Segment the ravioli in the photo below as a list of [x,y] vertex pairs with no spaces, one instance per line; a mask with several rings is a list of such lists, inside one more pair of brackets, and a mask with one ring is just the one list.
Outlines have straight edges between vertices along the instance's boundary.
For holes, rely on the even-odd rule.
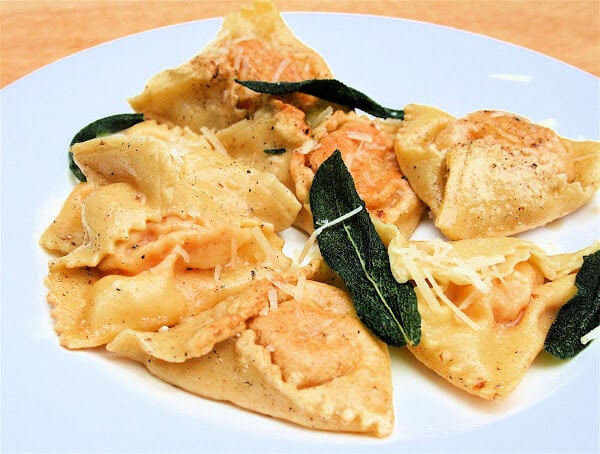
[[422,241],[408,241],[399,234],[390,244],[389,251],[392,272],[399,282],[414,281],[422,323],[422,336],[419,345],[407,347],[420,362],[459,388],[471,394],[490,400],[506,398],[518,385],[529,367],[543,348],[545,338],[558,310],[576,293],[575,276],[582,264],[584,256],[600,249],[600,242],[578,252],[549,256],[533,243],[515,238],[498,238],[468,239],[450,242],[440,240]]
[[[252,4],[226,16],[215,40],[192,59],[179,67],[158,73],[148,82],[142,93],[130,99],[130,105],[138,112],[143,112],[146,118],[188,127],[197,132],[203,129],[222,129],[245,118],[258,110],[270,98],[251,91],[236,83],[234,79],[276,81],[298,81],[316,78],[331,78],[331,72],[322,57],[299,41],[288,27],[271,1],[255,0]],[[304,110],[310,110],[311,106],[318,103],[315,97],[299,94],[288,97],[288,101]]]
[[61,255],[51,262],[46,282],[61,343],[70,348],[85,348],[106,344],[124,329],[151,330],[176,324],[181,320],[212,308],[220,301],[245,289],[256,279],[289,267],[291,262],[282,252],[283,242],[276,233],[292,225],[300,206],[293,194],[273,176],[233,161],[213,148],[205,138],[185,129],[160,126],[149,120],[121,133],[81,143],[72,147],[75,160],[89,180],[75,189],[57,219],[42,236],[41,244]]
[[399,121],[375,119],[353,113],[330,109],[330,115],[314,128],[312,135],[314,143],[311,149],[295,151],[290,161],[290,172],[295,185],[295,193],[303,208],[296,222],[297,226],[308,232],[312,232],[313,224],[310,208],[309,193],[317,168],[338,148],[353,178],[359,195],[365,202],[366,207],[373,219],[382,223],[393,224],[406,236],[410,236],[419,223],[424,209],[423,205],[404,177],[398,165],[394,151],[394,135],[399,125]]
[[[290,282],[256,283],[261,289],[263,310],[247,321],[245,329],[240,329],[237,335],[221,341],[215,336],[215,343],[206,354],[183,361],[158,354],[147,345],[159,343],[159,337],[169,337],[169,331],[146,338],[147,334],[139,334],[135,340],[131,332],[122,332],[108,348],[143,363],[151,373],[166,381],[196,394],[214,399],[229,401],[241,407],[315,429],[365,433],[380,437],[390,435],[394,422],[390,361],[387,346],[372,337],[357,318],[349,296],[342,290],[322,283],[307,280],[296,285]],[[269,289],[277,291],[277,298],[269,297]],[[194,337],[202,336],[203,331],[197,331]]]
[[547,224],[580,208],[592,198],[600,185],[600,143],[591,141],[575,141],[558,136],[554,131],[511,113],[494,111],[478,111],[458,120],[447,113],[428,106],[410,105],[405,108],[406,116],[396,136],[395,149],[400,167],[416,193],[428,206],[434,218],[435,225],[451,240],[480,237],[499,237],[512,235]]

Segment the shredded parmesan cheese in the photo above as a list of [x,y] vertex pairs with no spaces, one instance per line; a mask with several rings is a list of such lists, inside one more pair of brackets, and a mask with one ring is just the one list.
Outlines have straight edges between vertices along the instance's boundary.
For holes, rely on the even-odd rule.
[[415,282],[416,286],[421,292],[426,302],[430,305],[431,309],[435,310],[439,310],[441,307],[438,300],[432,292],[431,289],[427,283],[426,277],[415,263],[410,257],[407,257],[405,263],[410,274]]
[[272,81],[274,82],[278,82],[285,69],[289,66],[292,61],[290,58],[285,58],[279,63],[278,67],[272,77]]
[[433,290],[437,295],[439,299],[443,302],[454,312],[455,316],[467,325],[474,330],[478,330],[481,328],[448,298],[432,276],[426,276]]
[[273,280],[274,281],[271,281],[273,285],[288,295],[293,298],[296,293],[296,287],[287,283],[281,281],[277,281]]
[[298,258],[298,263],[302,263],[302,262],[306,256],[316,240],[316,239],[321,232],[327,228],[337,224],[351,217],[360,212],[364,207],[360,206],[331,221],[327,221],[314,230],[306,242]]
[[[268,315],[270,311],[278,310],[278,296],[277,289],[273,287],[270,287],[267,293],[268,304],[262,308],[259,312],[259,316],[264,316]],[[278,283],[274,281],[269,277],[272,283],[275,287],[279,287]]]
[[[480,291],[486,293],[490,290],[490,282],[482,279],[478,273],[479,271],[492,268],[506,259],[502,256],[477,256],[471,257],[467,260],[463,260],[457,257],[448,256],[451,246],[440,240],[441,241],[430,241],[429,244],[433,246],[433,251],[420,251],[414,244],[404,248],[397,248],[394,250],[404,263],[409,258],[414,259],[413,263],[417,267],[430,269],[437,268],[450,272],[454,275],[458,276],[467,283],[472,285]],[[409,279],[404,273],[404,282]]]
[[357,131],[348,131],[346,134],[347,137],[353,140],[355,140],[363,142],[373,142],[373,138],[371,134],[359,132]]
[[463,310],[463,311],[467,309],[473,302],[477,300],[476,295],[477,297],[477,292],[475,291],[471,291],[467,297],[463,300],[459,306],[459,309]]
[[311,152],[312,150],[316,148],[317,144],[317,142],[313,139],[308,139],[300,146],[293,150],[300,154],[307,154]]
[[222,265],[221,264],[217,264],[215,267],[213,277],[215,282],[219,282],[221,273],[222,269]]
[[255,238],[258,244],[263,251],[266,258],[270,258],[273,254],[273,249],[271,245],[261,229],[258,227],[254,227],[252,230],[253,237]]
[[334,111],[332,107],[333,106],[327,106],[326,108],[322,110],[319,114],[315,116],[313,120],[310,122],[312,127],[319,125],[332,115]]
[[245,74],[250,66],[249,60],[246,56],[242,56],[241,61],[241,63],[239,71],[239,75],[240,79],[246,79]]
[[211,49],[211,52],[216,55],[220,56],[221,55],[228,55],[229,53],[229,49],[225,48],[218,48],[214,49]]
[[240,74],[241,62],[242,57],[242,53],[241,52],[237,52],[235,55],[233,63],[233,67],[234,71],[236,74]]
[[204,126],[200,128],[201,132],[210,144],[216,151],[225,156],[229,156],[227,151],[223,144],[212,130]]
[[269,310],[271,311],[279,309],[278,308],[277,290],[274,288],[270,288],[268,291]]
[[182,257],[185,263],[189,263],[190,261],[190,256],[186,250],[179,245],[178,245],[172,250],[176,253]]
[[597,327],[593,329],[589,332],[583,336],[581,337],[580,342],[584,345],[588,344],[591,341],[600,337],[600,326],[597,326]]
[[[440,309],[442,303],[452,310],[458,319],[474,330],[482,328],[463,312],[476,300],[477,293],[489,293],[492,284],[490,279],[483,279],[478,272],[485,270],[489,272],[506,259],[502,256],[476,256],[464,259],[451,255],[452,249],[451,245],[441,240],[437,241],[428,241],[428,250],[421,250],[414,244],[404,247],[396,247],[393,251],[397,258],[400,266],[393,267],[395,278],[402,283],[412,279],[415,283],[420,292],[421,296],[433,310]],[[476,289],[458,306],[451,301],[445,294],[436,277],[447,274],[453,276],[452,281],[462,285],[471,285]]]
[[296,290],[294,293],[294,299],[297,301],[302,301],[304,294],[306,279],[306,275],[305,275],[301,273],[298,277],[298,280],[296,286]]
[[175,148],[170,148],[169,151],[174,161],[177,165],[179,165],[183,164],[182,152],[179,150]]

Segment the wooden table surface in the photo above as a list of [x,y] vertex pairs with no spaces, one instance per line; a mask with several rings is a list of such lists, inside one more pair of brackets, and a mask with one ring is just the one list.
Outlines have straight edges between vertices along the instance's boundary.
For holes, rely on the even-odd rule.
[[[0,32],[1,51],[0,88],[47,64],[85,48],[126,35],[154,28],[193,20],[221,16],[249,0],[58,0],[0,0],[1,25]],[[596,76],[600,76],[600,0],[274,0],[281,11],[318,11],[364,13],[414,19],[449,26],[494,37],[535,50],[573,65]]]

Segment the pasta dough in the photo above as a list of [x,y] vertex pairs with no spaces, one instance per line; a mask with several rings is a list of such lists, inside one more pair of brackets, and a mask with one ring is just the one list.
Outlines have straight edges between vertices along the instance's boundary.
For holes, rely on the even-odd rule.
[[459,388],[485,399],[502,399],[513,391],[543,347],[546,335],[559,308],[575,294],[575,274],[581,266],[584,256],[600,248],[600,243],[576,253],[549,256],[532,243],[515,238],[469,239],[447,243],[440,240],[409,242],[399,234],[390,244],[389,251],[392,270],[398,282],[414,281],[422,323],[422,335],[420,345],[408,347],[418,360]]
[[410,105],[405,108],[406,116],[396,136],[395,149],[400,166],[419,198],[427,204],[434,217],[435,225],[450,239],[508,236],[543,225],[578,209],[590,200],[600,185],[600,144],[592,141],[577,142],[557,136],[552,130],[532,123],[521,117],[504,112],[486,111],[473,112],[460,120],[430,106]]
[[[222,129],[256,112],[268,97],[255,93],[236,83],[234,79],[276,81],[280,80],[291,81],[331,77],[331,72],[323,59],[315,52],[300,42],[282,19],[271,1],[257,0],[253,4],[226,16],[215,41],[190,61],[177,68],[166,70],[156,75],[149,81],[141,94],[130,99],[130,103],[134,110],[144,113],[145,117],[189,127],[197,132],[204,128]],[[317,102],[314,97],[303,95],[293,95],[287,100],[305,110],[309,110]]]

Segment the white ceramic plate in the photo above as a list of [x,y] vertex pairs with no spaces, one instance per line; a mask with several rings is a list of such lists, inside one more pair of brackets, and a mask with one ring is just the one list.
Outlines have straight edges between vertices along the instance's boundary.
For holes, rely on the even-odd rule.
[[[543,355],[511,398],[502,404],[488,404],[462,394],[418,365],[406,352],[393,351],[396,428],[392,436],[383,440],[308,430],[187,394],[151,377],[143,368],[97,351],[70,352],[60,347],[53,331],[42,283],[48,258],[36,245],[41,231],[52,219],[73,183],[67,168],[67,147],[72,135],[83,125],[107,114],[131,111],[125,99],[140,92],[148,78],[158,71],[181,64],[213,39],[221,23],[218,19],[183,24],[139,34],[81,52],[32,74],[2,89],[2,451],[105,452],[212,452],[233,451],[256,452],[515,452],[597,452],[599,419],[599,341],[571,362],[559,363]],[[365,92],[388,107],[401,107],[411,102],[435,105],[458,116],[480,108],[504,109],[524,115],[534,121],[551,120],[559,134],[573,138],[599,139],[599,79],[537,53],[476,35],[422,23],[371,16],[297,13],[284,16],[297,35],[326,58],[337,78]],[[527,235],[553,252],[578,250],[600,237],[598,226],[599,198],[569,218]]]

